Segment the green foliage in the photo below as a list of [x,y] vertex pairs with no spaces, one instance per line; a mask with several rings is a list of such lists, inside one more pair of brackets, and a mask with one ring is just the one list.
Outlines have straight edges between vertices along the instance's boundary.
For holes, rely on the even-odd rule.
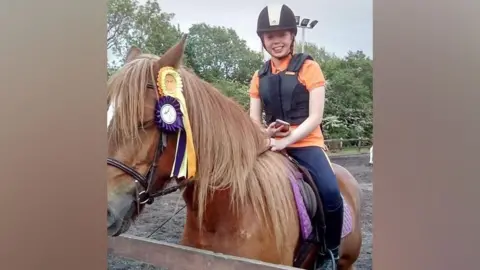
[[373,129],[373,72],[372,61],[361,51],[351,52],[343,59],[335,57],[326,60],[322,65],[322,69],[327,80],[326,95],[325,116],[335,116],[343,122],[348,132],[332,130],[325,128],[328,132],[328,137],[336,138],[340,136],[344,138],[371,137]]
[[245,40],[241,39],[233,29],[228,29],[224,27],[212,26],[202,23],[191,26],[189,30],[189,39],[186,52],[188,59],[188,65],[200,76],[207,81],[212,82],[221,79],[247,84],[249,82],[254,71],[260,67],[262,63],[262,57],[260,53],[255,52],[248,48]]
[[135,21],[134,15],[136,10],[138,7],[138,2],[134,0],[108,0],[107,27],[107,49],[118,50],[126,41],[129,31],[134,23]]
[[[326,90],[326,100],[323,126],[326,138],[345,138],[372,137],[373,105],[373,75],[372,60],[361,51],[349,52],[346,57],[342,58],[328,52],[322,47],[307,42],[304,47],[305,52],[311,55],[320,65],[327,81]],[[188,32],[189,36],[184,63],[203,79],[211,83],[226,95],[235,100],[247,110],[249,106],[249,97],[248,93],[249,83],[254,72],[262,66],[262,53],[254,51],[248,47],[245,40],[241,39],[233,29],[199,23],[191,26]],[[141,5],[138,0],[108,0],[108,9],[107,47],[118,59],[114,61],[110,61],[107,67],[107,74],[111,75],[122,63],[126,53],[133,44],[146,52],[161,55],[171,46],[177,42],[182,34],[178,26],[171,24],[175,14],[163,12],[157,0],[148,0]],[[301,44],[296,44],[295,48],[297,52],[301,50]]]
[[212,84],[224,94],[232,98],[245,108],[247,110],[249,109],[249,105],[250,99],[248,91],[249,88],[248,85],[243,84],[238,82],[231,81],[223,79],[218,79],[212,82]]
[[136,0],[108,0],[108,15],[107,46],[120,60],[115,65],[121,65],[128,50],[132,46],[136,46],[149,53],[160,55],[177,42],[182,34],[178,27],[171,24],[174,14],[170,13],[166,13],[162,11],[157,1],[148,0],[142,5]]
[[[308,54],[312,56],[314,60],[321,64],[322,64],[329,60],[336,57],[334,56],[336,55],[327,52],[324,47],[320,47],[315,44],[308,42],[306,42],[304,46],[304,53]],[[301,53],[302,44],[297,42],[294,49],[296,53]]]

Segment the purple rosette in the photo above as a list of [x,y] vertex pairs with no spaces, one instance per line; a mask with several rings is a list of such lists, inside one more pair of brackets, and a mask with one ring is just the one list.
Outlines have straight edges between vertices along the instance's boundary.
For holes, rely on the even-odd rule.
[[181,106],[177,99],[170,96],[163,96],[156,102],[155,111],[155,122],[158,128],[162,131],[169,133],[175,133],[179,131],[184,128],[183,122],[182,117],[183,119],[183,114],[181,110]]

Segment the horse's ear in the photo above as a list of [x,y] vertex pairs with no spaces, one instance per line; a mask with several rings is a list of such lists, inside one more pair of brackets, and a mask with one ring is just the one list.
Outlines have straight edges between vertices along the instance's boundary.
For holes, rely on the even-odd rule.
[[142,54],[142,52],[138,47],[134,46],[132,46],[127,53],[127,54],[126,58],[125,63],[129,63],[131,61],[135,59],[140,55]]
[[157,64],[159,68],[163,67],[168,66],[175,68],[179,68],[182,64],[185,48],[186,44],[187,34],[184,34],[179,42],[166,51],[161,57],[158,61]]

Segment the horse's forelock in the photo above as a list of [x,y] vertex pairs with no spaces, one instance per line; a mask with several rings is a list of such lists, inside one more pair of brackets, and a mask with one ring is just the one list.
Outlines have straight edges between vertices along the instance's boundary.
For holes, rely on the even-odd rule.
[[154,63],[158,60],[157,56],[147,54],[143,54],[127,63],[114,74],[110,78],[107,85],[107,99],[110,104],[115,104],[115,112],[112,118],[108,131],[108,135],[110,142],[119,145],[132,142],[139,143],[140,139],[138,125],[142,120],[144,113],[146,93],[148,90],[147,84],[155,82],[155,78],[153,69]]

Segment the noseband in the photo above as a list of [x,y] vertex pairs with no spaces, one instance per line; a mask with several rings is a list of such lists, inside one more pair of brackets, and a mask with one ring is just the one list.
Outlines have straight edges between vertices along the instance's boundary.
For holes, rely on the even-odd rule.
[[[155,183],[155,179],[156,170],[158,166],[158,158],[162,155],[164,150],[166,146],[166,139],[164,139],[164,135],[160,132],[158,143],[155,151],[153,159],[148,170],[145,175],[143,175],[134,169],[115,159],[111,158],[107,158],[107,164],[121,170],[125,173],[132,177],[135,182],[138,191],[140,185],[141,190],[137,192],[136,198],[136,202],[140,205],[145,204],[153,204],[154,198],[166,195],[174,192],[183,187],[187,186],[190,181],[186,181],[186,179],[182,179],[182,181],[178,185],[168,188],[162,190],[158,192],[152,193],[152,190]],[[148,89],[156,90],[155,86],[149,83],[147,86]],[[171,177],[168,181],[169,182],[176,179],[177,183],[179,179],[176,177]]]

